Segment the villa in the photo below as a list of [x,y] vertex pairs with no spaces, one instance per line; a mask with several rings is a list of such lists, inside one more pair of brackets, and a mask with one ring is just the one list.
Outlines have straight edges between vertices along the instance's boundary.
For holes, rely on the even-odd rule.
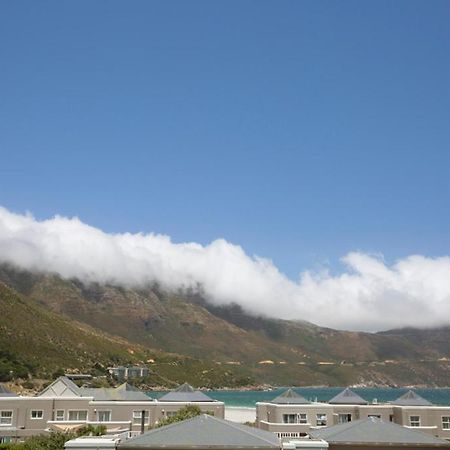
[[327,442],[329,450],[354,450],[375,449],[380,450],[384,449],[388,450],[425,449],[430,450],[436,448],[450,448],[450,442],[416,430],[398,425],[391,422],[386,422],[378,418],[372,417],[315,430],[310,433],[311,438]]
[[108,433],[139,433],[147,430],[163,419],[174,414],[183,407],[189,405],[196,405],[204,412],[220,418],[224,418],[224,403],[215,400],[185,384],[158,400],[154,400],[141,391],[125,383],[116,388],[80,388],[67,377],[60,377],[36,396],[17,396],[3,388],[0,392],[0,443],[20,441],[31,436],[52,431],[60,431],[75,430],[85,425],[105,425]]
[[291,389],[269,402],[260,402],[256,404],[256,426],[261,429],[274,432],[280,437],[286,439],[304,437],[319,429],[362,419],[376,418],[388,423],[391,422],[409,428],[422,431],[436,437],[450,440],[450,406],[435,406],[411,390],[396,400],[390,403],[379,403],[375,400],[370,404],[354,392],[347,388],[333,398],[327,403],[309,401]]
[[322,428],[312,432],[308,438],[282,440],[274,433],[248,426],[231,422],[207,415],[202,415],[149,431],[133,438],[121,437],[83,437],[66,442],[65,450],[107,450],[111,449],[120,450],[235,450],[388,450],[450,449],[450,442],[416,430],[411,429],[373,417]]
[[148,376],[150,372],[147,366],[134,366],[128,367],[120,366],[118,367],[108,367],[107,369],[110,374],[115,377],[119,380],[126,380],[136,378],[143,378]]
[[203,414],[193,418],[149,431],[131,439],[91,438],[78,438],[66,443],[65,449],[87,450],[93,448],[100,450],[106,450],[111,448],[119,450],[159,450],[166,449],[189,450],[281,450],[280,439],[273,433],[228,421],[207,414]]

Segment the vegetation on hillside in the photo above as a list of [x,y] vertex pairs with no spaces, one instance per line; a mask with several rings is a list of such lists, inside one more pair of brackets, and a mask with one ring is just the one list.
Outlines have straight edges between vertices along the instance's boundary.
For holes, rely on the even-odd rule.
[[0,357],[0,382],[22,379],[21,386],[33,390],[33,378],[52,380],[68,371],[88,373],[94,376],[93,386],[104,386],[118,384],[108,378],[107,367],[113,365],[142,365],[152,361],[150,375],[144,379],[134,381],[141,386],[163,386],[172,388],[185,381],[198,386],[209,387],[232,386],[236,387],[247,384],[251,379],[232,370],[228,370],[210,362],[146,348],[139,344],[130,342],[120,337],[113,336],[54,312],[43,306],[19,294],[0,282]]
[[14,293],[5,286],[0,289],[0,307],[7,312],[0,317],[0,350],[0,376],[5,380],[28,374],[49,379],[55,371],[63,369],[82,370],[103,377],[107,365],[148,363],[152,373],[144,380],[139,380],[141,386],[174,386],[185,381],[197,387],[238,387],[256,384],[289,385],[333,385],[366,384],[388,385],[409,384],[447,385],[450,367],[450,328],[420,332],[416,330],[399,330],[377,334],[340,331],[318,327],[310,323],[255,317],[248,314],[238,306],[220,307],[210,305],[200,294],[189,292],[165,292],[156,285],[131,289],[110,285],[84,284],[77,280],[67,280],[55,275],[35,274],[0,265],[0,279],[21,294]]

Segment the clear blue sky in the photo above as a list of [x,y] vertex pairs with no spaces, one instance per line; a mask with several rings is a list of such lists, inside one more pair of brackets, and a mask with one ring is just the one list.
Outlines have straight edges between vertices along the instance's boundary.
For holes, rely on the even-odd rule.
[[176,241],[208,242],[220,236],[243,246],[248,253],[269,257],[290,276],[329,259],[333,267],[339,257],[352,250],[383,253],[389,261],[415,252],[429,256],[450,254],[450,2],[446,1],[136,1],[9,1],[0,2],[0,204],[16,212],[32,211],[39,219],[58,214],[79,216],[83,221],[108,231],[152,231],[168,234]]

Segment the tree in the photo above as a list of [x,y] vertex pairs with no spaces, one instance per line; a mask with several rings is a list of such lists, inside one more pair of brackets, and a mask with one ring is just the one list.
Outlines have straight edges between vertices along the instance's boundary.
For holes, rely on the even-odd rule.
[[[72,439],[76,436],[72,433],[51,432],[50,434],[46,435],[35,436],[28,439],[23,443],[23,450],[64,450],[64,445],[68,440]],[[11,449],[15,450],[15,446]]]
[[106,434],[107,429],[105,425],[101,425],[95,426],[90,424],[85,426],[84,426],[77,430],[76,435],[79,436],[101,436],[105,434]]
[[189,419],[199,415],[202,413],[201,409],[197,406],[189,405],[182,408],[174,415],[166,418],[160,421],[156,426],[157,428],[177,422]]
[[30,437],[26,441],[22,443],[0,444],[0,450],[64,450],[64,446],[66,442],[79,436],[99,436],[106,433],[106,427],[103,425],[98,426],[88,425],[79,429],[76,433],[66,432],[65,433],[59,432],[52,432],[46,435],[42,435]]

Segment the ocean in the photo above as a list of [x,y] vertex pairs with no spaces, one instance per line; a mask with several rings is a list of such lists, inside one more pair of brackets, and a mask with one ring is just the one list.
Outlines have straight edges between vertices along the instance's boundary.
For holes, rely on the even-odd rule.
[[[224,402],[226,406],[232,407],[251,408],[255,407],[256,402],[269,401],[273,399],[283,392],[286,388],[279,388],[269,391],[263,391],[215,390],[207,391],[206,394],[215,399]],[[351,389],[371,404],[375,398],[378,403],[382,403],[395,400],[409,389],[403,388],[353,388]],[[345,388],[322,388],[306,387],[293,389],[310,401],[327,401]],[[418,394],[436,405],[450,405],[450,388],[430,388],[426,389],[414,389]],[[162,392],[152,391],[147,394],[151,397],[156,399],[167,392]]]

